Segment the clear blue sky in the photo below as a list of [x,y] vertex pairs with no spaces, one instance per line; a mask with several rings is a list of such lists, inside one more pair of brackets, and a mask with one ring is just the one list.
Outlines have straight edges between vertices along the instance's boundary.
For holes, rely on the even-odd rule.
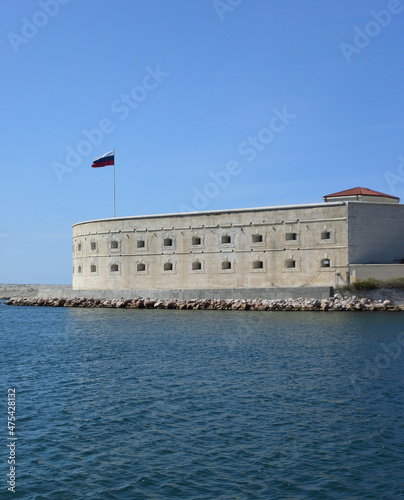
[[112,216],[112,167],[91,169],[92,159],[116,148],[116,176],[117,216],[175,212],[192,209],[215,209],[320,202],[323,195],[358,185],[404,197],[404,98],[404,1],[241,0],[99,0],[95,2],[43,0],[37,1],[3,2],[0,21],[1,95],[1,156],[0,283],[71,283],[71,226],[76,222]]

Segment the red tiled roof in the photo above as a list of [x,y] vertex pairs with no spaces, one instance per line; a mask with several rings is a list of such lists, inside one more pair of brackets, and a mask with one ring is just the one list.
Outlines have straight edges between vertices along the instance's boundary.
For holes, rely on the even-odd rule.
[[391,195],[379,192],[365,188],[358,187],[350,189],[331,194],[324,196],[324,198],[334,197],[347,196],[363,195],[368,196],[375,196],[391,198],[395,199],[399,199],[399,198]]

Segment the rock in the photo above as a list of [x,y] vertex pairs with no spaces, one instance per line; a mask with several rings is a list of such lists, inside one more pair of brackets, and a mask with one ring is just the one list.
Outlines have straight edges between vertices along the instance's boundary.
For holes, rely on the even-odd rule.
[[176,299],[156,300],[138,298],[128,299],[115,299],[105,300],[93,298],[75,298],[67,299],[62,297],[43,299],[13,297],[3,303],[6,305],[62,307],[99,308],[140,308],[159,309],[230,310],[275,311],[404,311],[404,305],[394,306],[390,300],[379,300],[373,301],[366,297],[360,297],[355,296],[347,297],[338,294],[323,300],[303,298],[270,300],[257,298],[253,299],[198,299],[180,300]]

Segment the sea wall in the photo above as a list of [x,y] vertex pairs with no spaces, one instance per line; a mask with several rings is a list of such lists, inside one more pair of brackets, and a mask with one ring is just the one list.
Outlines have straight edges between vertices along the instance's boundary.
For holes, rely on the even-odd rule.
[[70,285],[0,285],[0,299],[8,299],[12,297],[49,299],[50,298],[90,298],[106,300],[119,299],[149,298],[155,300],[167,300],[171,299],[186,300],[219,299],[223,300],[234,299],[268,299],[273,300],[295,298],[305,298],[324,299],[333,295],[333,287],[301,287],[279,288],[242,288],[220,289],[180,289],[166,290],[144,289],[104,290],[73,290]]
[[71,285],[53,285],[31,284],[0,284],[0,301],[11,297],[34,298],[38,298],[42,297],[46,298],[57,297],[72,297],[71,292],[72,288]]

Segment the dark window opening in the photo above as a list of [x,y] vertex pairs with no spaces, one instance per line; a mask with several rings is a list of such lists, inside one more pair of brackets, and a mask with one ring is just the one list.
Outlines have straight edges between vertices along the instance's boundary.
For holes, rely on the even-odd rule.
[[263,269],[264,266],[263,261],[254,261],[253,264],[253,269]]

